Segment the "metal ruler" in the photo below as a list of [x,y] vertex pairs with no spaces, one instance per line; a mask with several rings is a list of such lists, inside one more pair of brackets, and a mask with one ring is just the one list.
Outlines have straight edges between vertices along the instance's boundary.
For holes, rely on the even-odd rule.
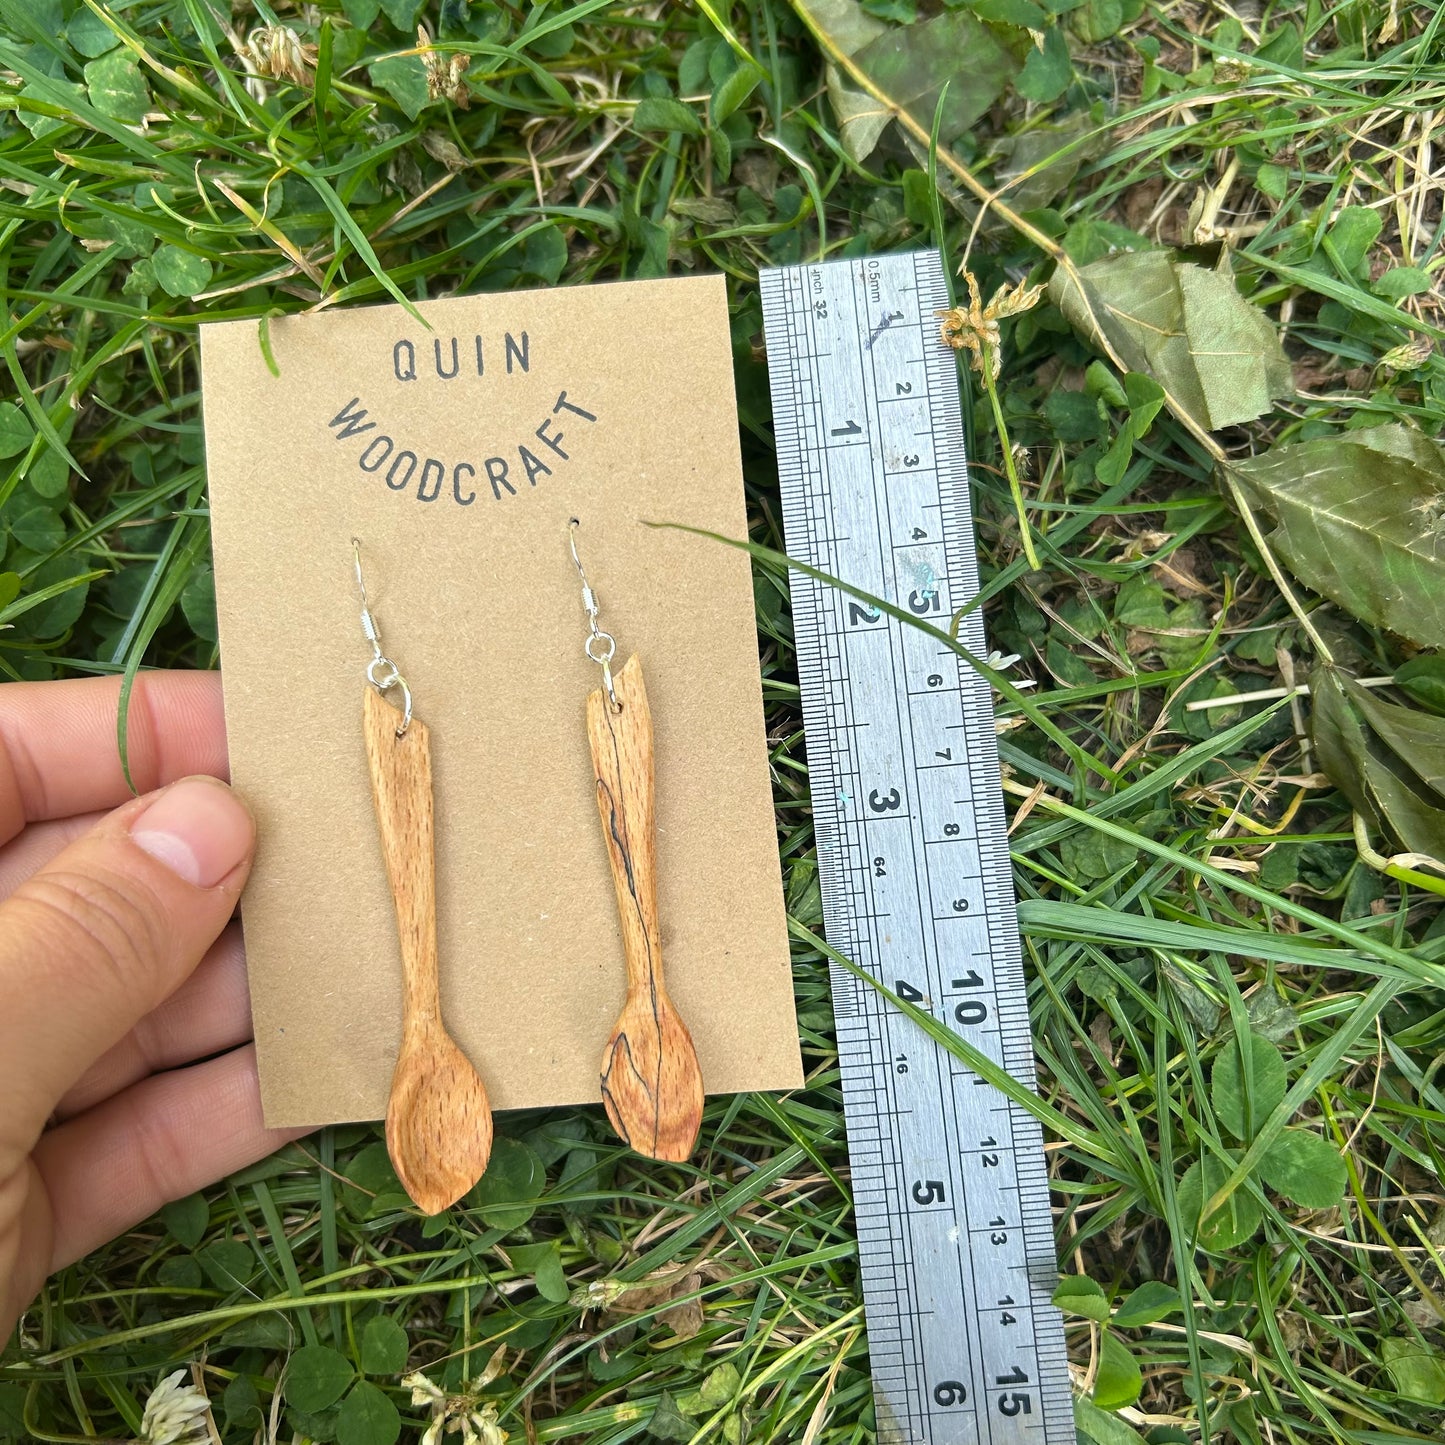
[[[832,982],[879,1440],[890,1445],[1073,1445],[1076,1439],[1061,1317],[1049,1301],[1058,1279],[1041,1130],[1032,1116],[951,1056],[866,982],[835,966]],[[832,946],[879,982],[938,1018],[1032,1089],[1036,1079],[989,686],[935,637],[795,571],[791,591],[826,934]],[[949,304],[938,251],[765,269],[761,285],[787,548],[792,556],[944,628],[979,586],[955,357],[940,338],[937,312]],[[978,611],[965,618],[960,639],[978,657],[986,652]]]

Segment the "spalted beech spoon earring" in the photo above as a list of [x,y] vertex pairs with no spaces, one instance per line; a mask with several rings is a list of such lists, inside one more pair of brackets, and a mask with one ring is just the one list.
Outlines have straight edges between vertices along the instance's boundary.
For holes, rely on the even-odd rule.
[[[363,631],[375,654],[366,671],[363,724],[377,822],[396,914],[403,971],[403,1039],[393,1075],[386,1121],[386,1141],[393,1166],[407,1193],[424,1213],[434,1215],[454,1204],[478,1181],[488,1164],[493,1132],[490,1105],[481,1078],[447,1032],[442,1021],[439,995],[434,873],[434,803],[428,728],[412,715],[412,694],[395,663],[384,654],[362,576],[359,541],[352,540]],[[385,699],[388,691],[400,694],[401,711]]]
[[660,1160],[683,1161],[691,1155],[701,1124],[703,1084],[692,1038],[664,989],[655,879],[654,781],[652,724],[639,659],[635,653],[615,677],[610,669],[616,640],[598,627],[599,607],[578,555],[576,537],[579,521],[573,518],[568,529],[571,554],[582,584],[583,604],[588,617],[587,657],[602,668],[602,686],[588,695],[586,717],[596,782],[596,797],[615,886],[627,972],[626,1004],[606,1046],[601,1066],[601,1091],[609,1118],[622,1139],[640,1153]]

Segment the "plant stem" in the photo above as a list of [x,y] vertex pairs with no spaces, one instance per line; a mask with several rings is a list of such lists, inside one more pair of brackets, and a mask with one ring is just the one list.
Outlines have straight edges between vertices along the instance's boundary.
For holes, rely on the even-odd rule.
[[1018,475],[993,373],[991,348],[984,341],[981,345],[982,380],[990,401],[1002,454],[1003,463],[1019,524],[1022,546],[1031,570],[1040,570],[1041,564],[1033,544],[1032,529],[1027,515],[1021,481]]

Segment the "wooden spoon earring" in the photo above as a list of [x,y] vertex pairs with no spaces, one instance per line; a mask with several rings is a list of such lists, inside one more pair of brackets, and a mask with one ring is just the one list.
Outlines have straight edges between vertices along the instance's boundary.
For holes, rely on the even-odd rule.
[[580,524],[574,517],[568,526],[571,555],[580,579],[589,628],[584,652],[602,670],[602,686],[587,696],[586,719],[596,783],[596,798],[614,882],[620,919],[627,979],[626,1003],[603,1053],[600,1090],[610,1121],[623,1140],[640,1153],[659,1160],[686,1161],[694,1147],[701,1124],[704,1086],[692,1038],[664,988],[655,880],[653,733],[640,662],[635,653],[614,678],[610,664],[616,648],[614,637],[598,628],[599,607],[577,554],[576,533]]
[[[360,592],[362,628],[375,653],[367,669],[362,721],[376,817],[397,920],[403,975],[403,1037],[393,1076],[385,1128],[388,1151],[401,1184],[423,1213],[435,1215],[460,1199],[482,1176],[489,1158],[493,1132],[490,1106],[481,1078],[444,1028],[440,1008],[435,904],[434,805],[428,728],[413,716],[411,692],[395,663],[384,654],[362,576],[359,542],[353,539],[356,580]],[[385,698],[388,691],[400,694],[400,711]]]

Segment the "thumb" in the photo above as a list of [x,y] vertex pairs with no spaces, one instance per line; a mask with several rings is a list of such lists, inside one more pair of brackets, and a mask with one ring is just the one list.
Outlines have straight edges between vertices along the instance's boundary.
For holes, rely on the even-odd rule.
[[247,809],[225,783],[200,777],[185,779],[115,811],[17,888],[0,907],[0,1095],[10,1104],[0,1125],[0,1141],[28,1151],[58,1100],[86,1070],[187,977],[230,918],[250,867],[255,827]]

